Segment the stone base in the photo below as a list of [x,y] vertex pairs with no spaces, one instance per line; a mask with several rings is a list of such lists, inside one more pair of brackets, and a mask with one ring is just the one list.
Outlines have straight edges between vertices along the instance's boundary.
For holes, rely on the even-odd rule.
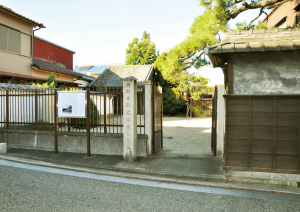
[[0,154],[4,154],[7,153],[7,147],[6,143],[0,143]]
[[280,185],[284,185],[296,187],[299,187],[300,179],[300,174],[288,174],[280,173],[260,172],[240,171],[227,170],[229,171],[226,173],[226,177],[227,181],[234,182],[255,183],[273,184]]

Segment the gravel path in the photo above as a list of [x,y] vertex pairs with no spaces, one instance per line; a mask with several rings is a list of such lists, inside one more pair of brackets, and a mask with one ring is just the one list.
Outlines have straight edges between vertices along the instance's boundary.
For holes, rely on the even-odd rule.
[[163,151],[167,152],[186,153],[211,153],[211,132],[212,118],[196,118],[188,119],[184,118],[168,117],[163,117],[163,131],[164,135],[168,135],[174,137],[171,139],[166,139],[165,137],[163,141],[164,147]]

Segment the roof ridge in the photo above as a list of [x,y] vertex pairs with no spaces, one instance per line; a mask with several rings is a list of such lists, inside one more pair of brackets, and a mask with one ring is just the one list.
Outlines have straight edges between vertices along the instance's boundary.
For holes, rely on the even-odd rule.
[[41,23],[39,23],[22,15],[18,13],[17,13],[14,11],[12,9],[0,4],[0,9],[2,9],[9,13],[11,13],[11,14],[19,17],[20,18],[24,19],[29,22],[33,23],[41,28],[45,28],[45,26]]
[[35,59],[47,62],[57,64],[56,61],[52,60],[50,60],[42,58],[37,57],[33,57],[33,59]]

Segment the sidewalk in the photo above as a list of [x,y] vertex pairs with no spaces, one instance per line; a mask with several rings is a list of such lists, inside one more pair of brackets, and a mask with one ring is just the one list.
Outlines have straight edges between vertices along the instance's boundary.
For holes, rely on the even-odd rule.
[[77,166],[84,167],[118,171],[123,171],[133,173],[149,174],[151,175],[164,176],[173,178],[177,178],[214,181],[224,182],[226,181],[223,168],[224,164],[222,160],[209,155],[188,154],[183,157],[179,154],[163,153],[148,157],[138,157],[135,162],[127,162],[123,161],[123,156],[99,155],[92,155],[88,157],[83,153],[69,153],[65,152],[54,154],[54,152],[37,150],[17,149],[9,149],[7,153],[3,156],[8,156],[28,159],[47,162]]
[[224,162],[220,159],[207,154],[190,154],[184,155],[173,153],[159,153],[149,157],[144,158],[142,157],[131,163],[123,161],[123,156],[93,155],[87,158],[86,154],[70,153],[63,153],[55,154],[52,152],[37,150],[15,149],[9,149],[6,155],[0,155],[0,159],[33,165],[43,166],[61,169],[114,176],[131,179],[137,179],[162,182],[165,183],[176,183],[197,186],[201,186],[228,189],[235,189],[259,192],[266,192],[287,195],[296,195],[300,196],[300,188],[278,186],[276,185],[230,183],[226,181],[225,172],[223,169]]

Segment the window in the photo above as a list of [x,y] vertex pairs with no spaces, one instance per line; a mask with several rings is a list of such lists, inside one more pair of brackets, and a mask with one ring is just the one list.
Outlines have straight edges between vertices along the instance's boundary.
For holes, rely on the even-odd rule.
[[279,28],[286,28],[287,26],[287,21],[286,17],[280,21],[276,26]]
[[21,33],[18,31],[4,26],[0,25],[0,49],[13,52],[20,54],[21,44]]

